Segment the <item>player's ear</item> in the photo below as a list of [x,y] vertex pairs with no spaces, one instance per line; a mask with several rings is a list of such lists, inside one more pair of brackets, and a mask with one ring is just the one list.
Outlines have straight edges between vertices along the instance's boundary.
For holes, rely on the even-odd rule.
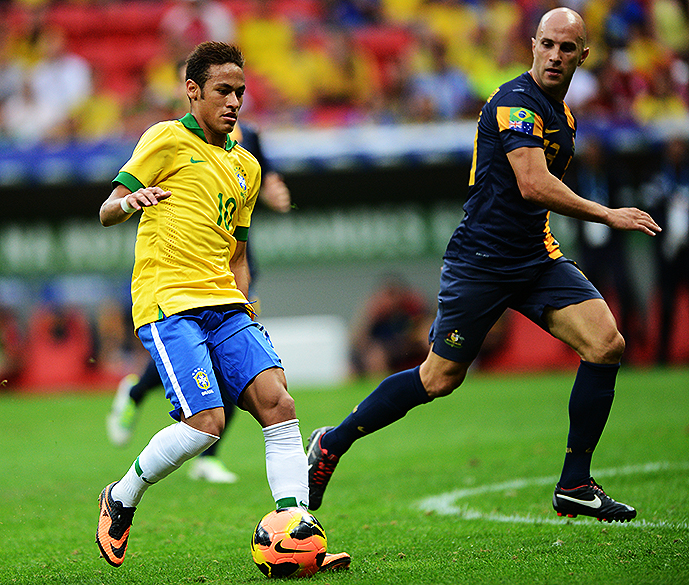
[[191,79],[187,79],[185,83],[187,96],[191,100],[199,99],[201,93],[200,88],[196,82]]
[[578,66],[581,66],[584,62],[588,56],[590,51],[589,47],[586,47],[583,51],[578,63]]

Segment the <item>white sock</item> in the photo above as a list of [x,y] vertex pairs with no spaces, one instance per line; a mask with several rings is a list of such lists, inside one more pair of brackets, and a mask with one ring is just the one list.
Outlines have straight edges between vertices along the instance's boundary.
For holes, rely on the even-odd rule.
[[113,487],[112,494],[113,499],[120,501],[126,507],[133,507],[137,506],[147,488],[168,475],[178,468],[186,461],[201,453],[218,440],[219,437],[197,430],[186,424],[180,422],[164,428],[153,437],[137,458],[123,478]]
[[[276,504],[282,500],[287,500],[290,504],[307,508],[309,503],[308,476],[308,465],[299,428],[299,422],[297,418],[263,428],[266,453],[266,467],[269,486]],[[287,505],[287,502],[282,501],[282,505]]]

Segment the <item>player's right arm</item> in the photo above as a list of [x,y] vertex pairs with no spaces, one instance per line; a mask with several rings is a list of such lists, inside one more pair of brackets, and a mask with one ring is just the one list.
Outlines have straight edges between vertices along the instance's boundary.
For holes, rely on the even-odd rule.
[[160,188],[156,186],[152,187],[142,188],[134,192],[122,184],[117,184],[109,197],[101,206],[99,215],[102,226],[107,227],[121,223],[125,221],[135,212],[149,206],[157,205],[159,201],[167,198],[171,195],[171,191],[164,191]]
[[634,208],[609,208],[577,195],[550,172],[542,148],[521,147],[506,153],[516,177],[521,194],[528,201],[557,213],[578,219],[605,224],[614,229],[640,231],[652,236],[662,230],[647,212]]

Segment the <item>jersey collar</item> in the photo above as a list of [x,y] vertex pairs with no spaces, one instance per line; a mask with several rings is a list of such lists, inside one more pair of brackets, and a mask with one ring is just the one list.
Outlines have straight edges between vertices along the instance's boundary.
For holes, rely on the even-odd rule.
[[[178,120],[187,128],[187,129],[199,137],[206,142],[207,142],[203,131],[194,117],[191,113],[188,113]],[[228,134],[226,139],[225,150],[230,151],[237,143],[237,141],[233,141]]]

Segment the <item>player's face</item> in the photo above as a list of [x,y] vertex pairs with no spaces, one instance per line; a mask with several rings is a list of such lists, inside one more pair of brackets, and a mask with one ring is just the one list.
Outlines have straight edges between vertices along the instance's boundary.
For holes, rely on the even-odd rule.
[[540,24],[536,37],[532,41],[533,62],[531,73],[537,84],[547,93],[560,101],[564,99],[575,71],[578,66],[583,63],[588,54],[588,48],[583,47],[583,28],[581,24],[562,14],[554,14]]
[[192,80],[186,81],[187,94],[191,101],[191,112],[203,130],[209,143],[219,146],[224,147],[227,135],[234,129],[243,100],[245,88],[245,77],[242,69],[232,62],[221,65],[211,65],[209,69],[209,78],[202,89]]

